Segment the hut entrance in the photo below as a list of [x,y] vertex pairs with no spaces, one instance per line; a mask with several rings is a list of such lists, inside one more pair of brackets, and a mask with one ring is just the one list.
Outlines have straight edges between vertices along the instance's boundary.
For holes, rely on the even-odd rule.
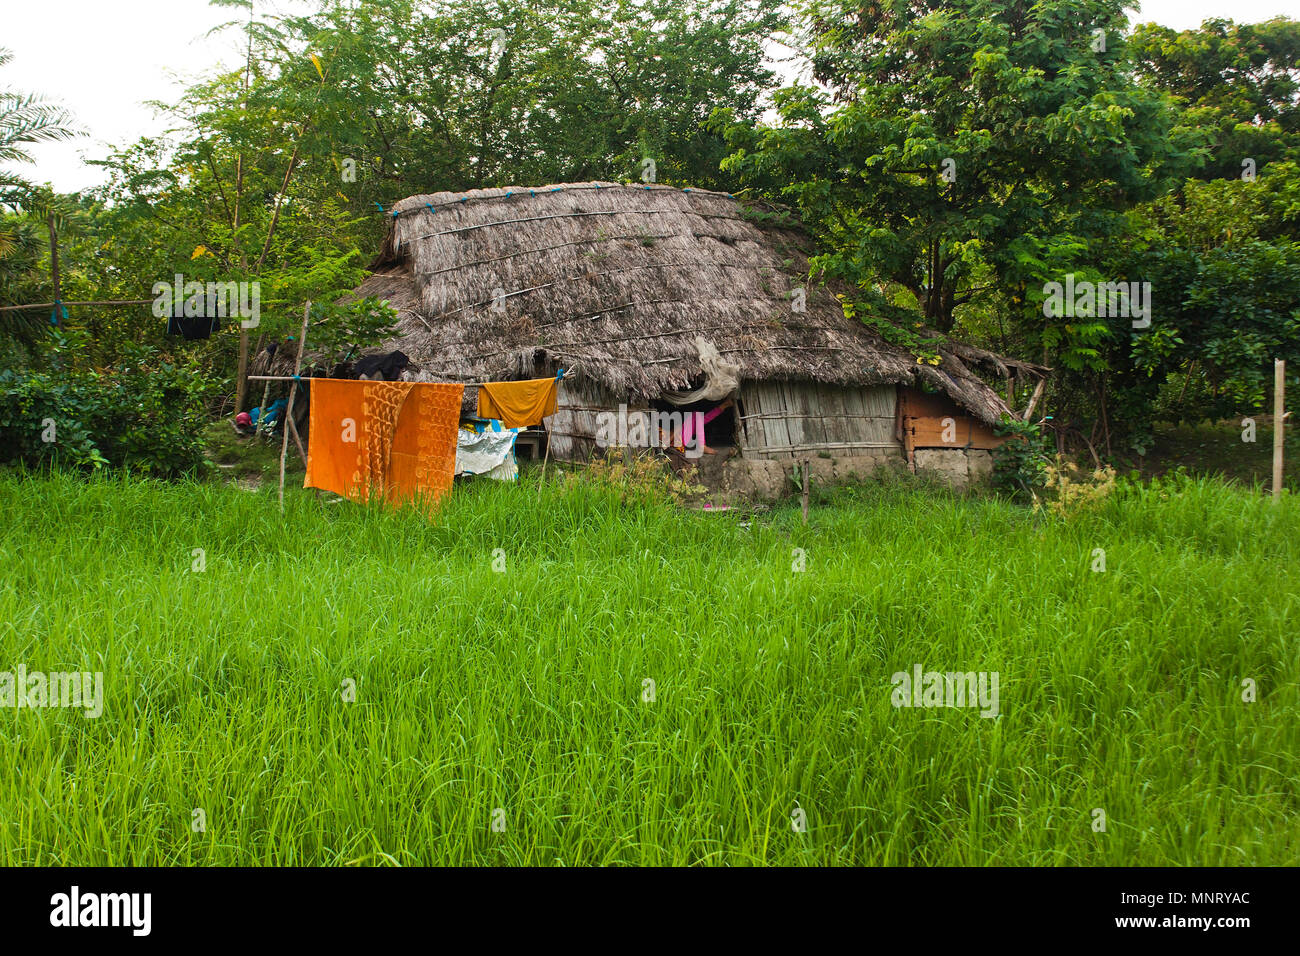
[[721,403],[712,403],[712,408],[702,409],[707,417],[712,414],[711,420],[706,421],[705,428],[706,448],[727,454],[737,447],[738,422],[734,400],[726,400]]
[[699,401],[677,406],[662,400],[652,401],[652,406],[659,412],[680,414],[684,420],[693,415],[695,421],[684,421],[683,432],[688,440],[694,443],[697,439],[696,427],[702,416],[704,423],[703,445],[708,451],[728,456],[738,445],[738,420],[733,399],[726,399],[722,401]]

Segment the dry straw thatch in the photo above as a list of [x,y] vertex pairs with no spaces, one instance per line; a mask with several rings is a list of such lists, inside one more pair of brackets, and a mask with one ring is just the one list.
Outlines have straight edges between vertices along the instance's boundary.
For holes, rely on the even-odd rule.
[[[357,295],[384,297],[399,313],[398,336],[382,347],[405,351],[421,378],[470,382],[529,377],[537,367],[567,367],[619,397],[643,400],[698,384],[701,368],[695,338],[708,339],[746,380],[810,381],[847,386],[926,383],[941,389],[984,421],[992,422],[1009,409],[967,364],[984,362],[1006,375],[1005,360],[971,347],[944,347],[940,365],[918,364],[914,356],[845,314],[833,288],[807,282],[810,237],[798,230],[769,222],[729,195],[710,191],[596,182],[538,187],[513,187],[413,196],[395,205],[389,237]],[[797,289],[803,289],[805,311],[796,311]]]

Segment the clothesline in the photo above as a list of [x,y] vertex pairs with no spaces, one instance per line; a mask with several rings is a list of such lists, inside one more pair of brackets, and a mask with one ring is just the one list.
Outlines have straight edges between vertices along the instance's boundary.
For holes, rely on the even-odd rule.
[[[260,375],[250,375],[246,378],[251,381],[291,381],[296,382],[311,381],[316,379],[325,380],[331,380],[331,376],[312,376]],[[460,384],[466,387],[480,387],[494,382],[454,382],[445,384]]]
[[[272,375],[249,375],[247,380],[270,381],[288,381],[295,382],[310,381],[314,379],[328,380],[330,376]],[[485,385],[502,384],[511,380],[496,380],[485,382],[450,382],[441,384],[449,384],[462,385],[466,387],[481,387]],[[556,381],[563,381],[566,377],[566,369],[561,369],[556,376]]]

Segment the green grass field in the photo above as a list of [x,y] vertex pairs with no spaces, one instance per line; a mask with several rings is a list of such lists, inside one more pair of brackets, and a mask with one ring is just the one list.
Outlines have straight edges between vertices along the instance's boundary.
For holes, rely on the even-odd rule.
[[[1122,487],[1099,512],[1065,521],[1006,504],[893,485],[848,489],[817,502],[807,528],[790,507],[748,517],[627,503],[600,486],[459,485],[436,518],[321,502],[298,489],[279,515],[272,486],[251,494],[228,485],[0,476],[0,670],[104,672],[103,716],[90,720],[74,709],[0,709],[0,863],[11,864],[1300,864],[1300,583],[1300,502],[1202,480]],[[999,673],[1000,717],[962,708],[894,708],[891,674],[924,669]],[[1244,678],[1256,682],[1258,700],[1243,702]],[[1095,548],[1105,549],[1105,573],[1093,572]]]

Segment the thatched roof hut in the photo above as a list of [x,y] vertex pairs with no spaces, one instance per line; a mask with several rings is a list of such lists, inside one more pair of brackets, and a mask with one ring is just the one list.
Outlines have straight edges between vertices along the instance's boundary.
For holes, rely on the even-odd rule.
[[[413,196],[395,205],[386,243],[356,295],[385,298],[399,313],[398,336],[382,348],[400,348],[413,362],[407,378],[470,382],[528,378],[566,367],[573,413],[561,438],[590,438],[589,413],[623,403],[646,408],[664,396],[701,386],[708,351],[739,377],[738,444],[746,457],[792,456],[821,447],[843,452],[901,444],[894,395],[900,386],[941,392],[981,423],[991,424],[1010,409],[971,367],[979,362],[1002,375],[1027,366],[967,346],[944,346],[938,366],[922,362],[845,313],[834,287],[807,282],[811,240],[776,210],[744,204],[726,193],[658,186],[593,182],[539,187],[512,187]],[[771,423],[794,403],[806,423],[821,418],[823,426],[774,429]],[[853,420],[890,419],[889,436]],[[563,443],[573,455],[584,450],[581,442]]]

